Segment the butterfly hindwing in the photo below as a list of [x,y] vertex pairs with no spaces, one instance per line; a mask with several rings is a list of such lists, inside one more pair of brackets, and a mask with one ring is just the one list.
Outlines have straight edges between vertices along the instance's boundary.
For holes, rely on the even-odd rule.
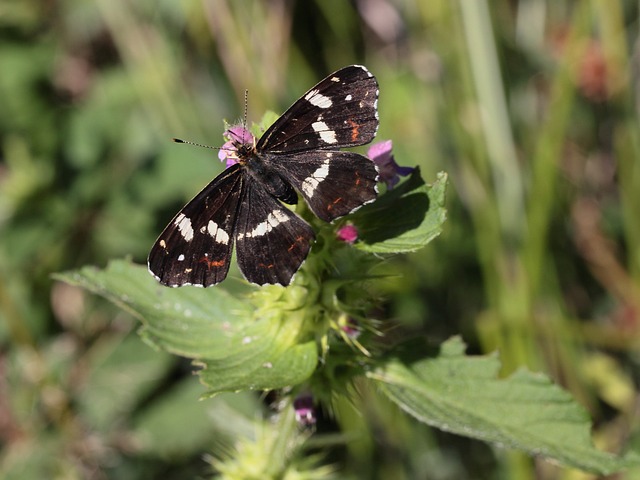
[[378,97],[378,85],[374,76],[364,66],[352,65],[341,69],[321,81],[298,100],[265,132],[258,142],[256,148],[258,152],[291,153],[319,149],[334,149],[367,144],[375,137],[378,125],[377,103]]
[[152,248],[148,258],[148,269],[162,284],[173,287],[185,285],[208,286],[218,283],[226,277],[229,268],[234,237],[235,224],[245,184],[245,171],[237,163],[218,176],[181,210],[161,234]]
[[279,155],[275,157],[268,157],[270,167],[276,171],[300,192],[315,215],[321,219],[328,222],[350,213],[365,204],[372,202],[377,197],[377,184],[378,172],[374,163],[369,159],[359,154],[353,152],[331,151],[311,151],[295,155]]
[[258,285],[273,284],[288,285],[293,276],[307,256],[315,236],[312,228],[303,220],[279,202],[258,183],[248,182],[238,215],[236,244],[238,266],[247,280]]

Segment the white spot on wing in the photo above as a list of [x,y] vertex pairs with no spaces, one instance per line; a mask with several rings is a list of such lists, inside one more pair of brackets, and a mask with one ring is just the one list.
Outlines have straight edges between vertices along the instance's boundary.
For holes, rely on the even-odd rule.
[[323,122],[317,121],[312,124],[312,127],[315,132],[317,132],[322,140],[327,143],[332,144],[337,142],[334,131],[329,129],[327,125]]
[[244,233],[239,233],[237,237],[238,239],[247,238],[253,238],[265,235],[273,230],[277,226],[290,220],[289,216],[278,210],[274,210],[267,216],[266,220],[258,224],[250,231]]
[[345,98],[344,100],[347,101],[351,101],[353,97],[352,96],[351,94],[348,94]]
[[289,217],[285,215],[285,214],[278,210],[274,210],[267,218],[267,222],[274,227],[281,223],[285,222],[289,220]]
[[332,76],[330,80],[333,82],[340,82],[340,78],[336,76]]
[[174,223],[178,228],[181,234],[186,241],[189,242],[193,239],[194,233],[190,219],[183,214],[181,212],[176,219]]
[[321,131],[323,132],[319,132],[320,138],[327,143],[332,144],[337,142],[334,131]]
[[213,239],[218,243],[225,245],[227,245],[229,241],[229,235],[223,230],[214,222],[210,220],[207,226],[207,230]]
[[306,96],[305,94],[305,99],[315,106],[325,109],[331,107],[332,102],[330,98],[319,93],[318,90],[315,89],[310,91]]
[[329,128],[328,127],[325,122],[317,121],[312,124],[312,128],[313,128],[315,132],[319,132],[323,130],[327,130]]
[[312,173],[308,178],[304,180],[301,187],[302,191],[310,198],[320,183],[326,179],[329,173],[329,165],[330,161],[328,157],[323,164]]
[[177,260],[181,262],[184,261],[185,257],[185,255],[184,254],[180,254]]

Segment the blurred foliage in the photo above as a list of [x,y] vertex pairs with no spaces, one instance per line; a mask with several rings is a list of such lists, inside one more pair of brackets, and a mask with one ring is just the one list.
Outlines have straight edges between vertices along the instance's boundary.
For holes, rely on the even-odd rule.
[[[259,398],[244,393],[195,402],[202,389],[189,374],[191,367],[152,350],[135,335],[136,321],[97,298],[51,280],[50,273],[127,256],[142,264],[155,237],[179,207],[223,168],[210,152],[170,143],[173,136],[220,146],[224,120],[242,118],[245,88],[249,90],[248,118],[256,121],[266,109],[281,111],[325,74],[350,63],[365,63],[381,83],[379,139],[393,139],[396,159],[401,165],[420,166],[424,178],[433,182],[441,169],[450,174],[449,218],[442,236],[422,251],[393,259],[388,268],[402,274],[384,281],[385,319],[402,335],[426,335],[436,343],[459,332],[477,353],[499,350],[504,375],[524,366],[547,373],[579,399],[596,421],[595,437],[600,448],[615,453],[639,446],[638,381],[640,314],[640,144],[638,118],[638,3],[627,0],[367,1],[249,1],[3,0],[0,4],[0,360],[0,475],[4,478],[190,478],[209,475],[216,463],[202,461],[203,451],[223,459],[238,438],[256,435],[254,421],[262,406]],[[335,416],[318,425],[321,432],[342,431],[326,461],[338,466],[342,478],[545,478],[590,478],[545,462],[430,429],[405,418],[372,391],[363,393],[362,406],[336,405]]]

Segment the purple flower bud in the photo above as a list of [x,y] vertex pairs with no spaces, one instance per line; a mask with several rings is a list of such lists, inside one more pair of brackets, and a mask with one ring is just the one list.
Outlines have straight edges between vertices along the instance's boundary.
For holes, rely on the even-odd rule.
[[239,146],[246,144],[251,144],[255,143],[255,137],[247,130],[241,126],[233,126],[224,132],[223,136],[227,139],[227,142],[223,144],[218,154],[220,161],[225,162],[226,160],[226,169],[237,162],[237,151]]
[[396,163],[392,153],[392,141],[388,140],[371,145],[367,152],[368,156],[378,167],[380,175],[380,179],[386,183],[389,190],[393,188],[399,181],[399,176],[407,176],[413,172],[415,168],[409,167],[401,167]]
[[349,244],[353,244],[358,238],[358,231],[356,227],[350,223],[339,228],[336,234],[339,240]]
[[308,427],[316,424],[317,419],[315,413],[315,409],[312,395],[308,393],[299,395],[294,401],[293,405],[295,412],[295,418],[299,425],[306,427]]

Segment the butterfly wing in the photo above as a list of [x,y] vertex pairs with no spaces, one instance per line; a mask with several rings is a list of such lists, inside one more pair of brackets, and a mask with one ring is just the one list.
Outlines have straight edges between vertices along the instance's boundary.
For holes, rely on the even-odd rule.
[[240,204],[246,185],[244,168],[237,164],[226,170],[217,177],[181,210],[160,235],[151,250],[148,259],[148,269],[160,283],[173,287],[185,285],[208,286],[220,283],[226,276],[229,268],[234,237],[235,224]]
[[370,159],[354,152],[330,151],[312,151],[293,155],[278,155],[268,164],[298,190],[302,195],[315,215],[321,219],[328,222],[352,212],[362,206],[375,200],[377,195],[377,186],[378,172],[376,166]]
[[378,125],[377,103],[378,97],[378,85],[374,76],[364,66],[352,65],[343,68],[328,76],[311,89],[291,106],[264,134],[258,142],[256,148],[258,152],[289,153],[320,149],[333,149],[368,144],[375,136]]
[[299,217],[280,203],[257,182],[247,182],[245,194],[240,206],[236,229],[237,235],[236,239],[237,259],[240,270],[248,281],[260,285],[277,283],[285,286],[289,284],[293,276],[307,256],[315,236],[312,228]]

